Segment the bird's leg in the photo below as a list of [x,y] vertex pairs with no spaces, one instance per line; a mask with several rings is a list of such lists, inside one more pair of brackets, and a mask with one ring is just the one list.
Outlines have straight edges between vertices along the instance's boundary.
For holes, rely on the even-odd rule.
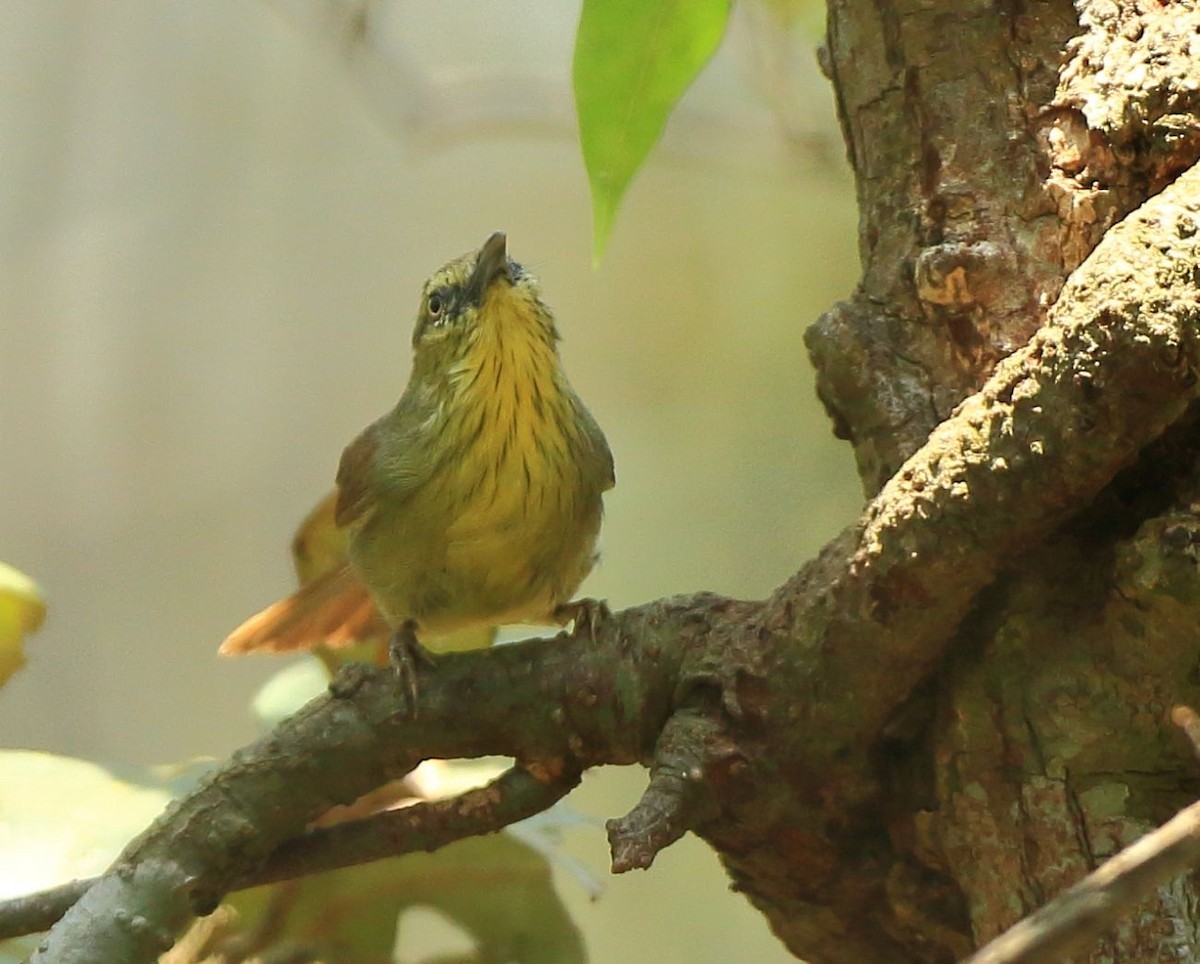
[[574,622],[576,631],[583,625],[587,626],[591,638],[595,639],[599,625],[612,617],[612,613],[606,601],[589,598],[583,598],[561,604],[555,608],[552,614],[555,621],[564,626],[569,622]]
[[410,619],[403,622],[393,633],[389,641],[389,660],[396,673],[399,682],[406,687],[411,717],[415,719],[417,715],[418,697],[418,673],[421,668],[428,670],[434,667],[436,659],[432,652],[420,643],[416,633],[417,623]]

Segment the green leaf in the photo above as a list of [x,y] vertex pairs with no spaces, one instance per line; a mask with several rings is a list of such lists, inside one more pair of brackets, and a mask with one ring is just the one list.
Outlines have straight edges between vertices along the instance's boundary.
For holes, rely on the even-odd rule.
[[102,872],[121,849],[162,811],[170,799],[194,783],[200,773],[212,765],[211,759],[173,768],[113,768],[89,761],[34,751],[7,750],[0,755],[0,899],[17,896]]
[[40,944],[42,935],[28,935],[23,937],[8,940],[0,942],[0,964],[20,964],[27,961]]
[[[266,941],[249,949],[268,957],[302,948],[310,955],[326,960],[388,962],[397,941],[397,918],[410,908],[431,908],[458,927],[476,950],[472,960],[521,962],[525,964],[571,964],[587,960],[581,938],[553,887],[550,869],[543,857],[511,836],[503,833],[460,841],[431,854],[414,854],[231,895],[229,902],[236,909],[247,934],[263,933]],[[403,946],[420,940],[406,931],[411,922],[401,918],[398,932]],[[270,930],[261,927],[270,920]]]
[[[88,761],[39,752],[13,750],[0,753],[0,900],[16,897],[103,872],[124,846],[162,812],[169,800],[183,792],[213,763],[210,759],[176,767],[114,768]],[[24,960],[37,938],[0,942],[0,964],[12,959]]]
[[23,640],[26,635],[35,631],[41,626],[45,616],[45,605],[37,585],[26,576],[12,567],[0,562],[0,687],[25,663]]
[[730,0],[584,0],[575,46],[573,76],[581,144],[592,191],[594,223],[593,260],[598,264],[605,248],[619,203],[635,173],[660,137],[671,111],[720,43],[729,14]]

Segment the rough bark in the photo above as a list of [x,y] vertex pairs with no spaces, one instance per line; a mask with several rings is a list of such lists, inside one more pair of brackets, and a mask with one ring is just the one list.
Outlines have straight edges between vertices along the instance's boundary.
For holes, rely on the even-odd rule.
[[[852,298],[831,310],[808,333],[823,398],[840,434],[853,442],[865,488],[873,493],[1006,354],[1040,327],[1069,277],[1112,226],[1170,182],[1200,156],[1200,16],[1192,2],[983,3],[832,0],[824,63],[834,85],[861,208],[862,283]],[[892,790],[906,792],[891,838],[913,861],[893,871],[888,893],[897,919],[927,943],[923,956],[957,953],[960,935],[975,944],[991,938],[1196,797],[1196,767],[1164,722],[1172,701],[1193,699],[1197,681],[1197,470],[1194,420],[1184,420],[1038,551],[1027,552],[983,595],[961,627],[952,658],[909,709],[910,733],[889,749]],[[1193,960],[1200,952],[1195,885],[1182,878],[1160,890],[1088,960]],[[1054,493],[1036,485],[1022,497],[1048,500]],[[1110,440],[1100,431],[1088,443],[1103,447]]]

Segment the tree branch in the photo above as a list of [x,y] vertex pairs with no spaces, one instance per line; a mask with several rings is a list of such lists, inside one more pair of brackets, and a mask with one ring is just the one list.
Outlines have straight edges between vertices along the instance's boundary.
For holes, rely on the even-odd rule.
[[[979,393],[963,402],[884,487],[856,526],[844,533],[770,598],[764,611],[747,617],[743,630],[712,642],[730,653],[721,688],[743,711],[734,735],[750,771],[719,790],[722,818],[695,829],[718,850],[730,874],[793,952],[806,958],[836,961],[901,959],[912,951],[895,940],[907,925],[891,916],[889,899],[883,867],[898,867],[908,860],[889,827],[877,743],[914,687],[940,664],[978,593],[1006,566],[1081,509],[1196,399],[1200,360],[1200,312],[1195,265],[1200,264],[1200,173],[1194,168],[1115,227],[1069,280],[1044,326],[1029,345],[1005,359]],[[770,787],[793,798],[783,807]],[[842,930],[828,922],[831,909]]]
[[[419,851],[432,851],[457,840],[492,833],[548,809],[578,784],[579,771],[568,771],[545,782],[517,765],[494,780],[449,799],[414,803],[329,827],[311,830],[281,846],[259,868],[249,868],[229,885],[233,891],[344,868]],[[47,930],[98,881],[94,878],[76,881],[0,904],[0,940]]]
[[1200,263],[1200,177],[1194,169],[1112,230],[1069,281],[1046,324],[1029,345],[1006,359],[979,393],[961,404],[882,490],[863,517],[764,603],[739,603],[704,594],[661,601],[619,613],[590,632],[445,657],[421,683],[421,717],[406,718],[390,674],[359,668],[336,678],[329,692],[234,758],[139,837],[57,925],[35,961],[142,960],[159,953],[198,910],[208,910],[245,873],[333,804],[347,802],[428,758],[507,754],[553,776],[600,763],[652,762],[656,772],[644,803],[615,828],[621,866],[643,865],[685,829],[695,829],[719,849],[732,875],[796,953],[842,959],[895,945],[888,923],[863,920],[864,885],[889,859],[886,836],[864,839],[851,815],[870,813],[879,792],[869,752],[897,708],[943,656],[976,595],[1016,553],[1035,544],[1087,502],[1197,397],[1200,350],[1195,264]]
[[607,830],[612,856],[612,869],[615,874],[632,869],[646,869],[651,865],[656,855],[706,818],[715,815],[716,808],[710,787],[705,784],[705,773],[713,759],[712,746],[722,739],[722,729],[713,717],[700,713],[680,712],[669,718],[658,741],[648,787],[634,809],[623,818],[608,821]]
[[[634,672],[614,653],[619,633],[636,632],[644,639],[679,636],[679,606],[666,603],[624,613],[608,622],[598,639],[578,634],[496,648],[482,661],[477,654],[446,654],[421,682],[421,715],[415,720],[404,715],[405,699],[391,671],[349,666],[332,681],[330,691],[278,726],[268,737],[240,751],[145,831],[52,930],[35,960],[152,960],[197,913],[207,912],[253,868],[262,865],[283,842],[302,835],[307,824],[337,803],[347,803],[431,757],[516,756],[551,783],[572,779],[582,767],[606,761],[627,763],[646,758],[668,711],[678,669],[669,658]],[[628,687],[614,689],[614,670]]]
[[792,678],[804,681],[801,722],[811,733],[808,764],[818,773],[860,768],[864,758],[852,748],[868,743],[911,689],[938,661],[976,595],[1017,552],[1035,545],[1092,499],[1144,447],[1180,416],[1197,394],[1200,359],[1200,306],[1193,266],[1200,262],[1200,173],[1194,168],[1107,233],[1093,253],[1069,279],[1048,320],[1030,343],[1003,360],[979,393],[965,400],[881,490],[858,525],[775,593],[766,621],[771,631],[799,641]]

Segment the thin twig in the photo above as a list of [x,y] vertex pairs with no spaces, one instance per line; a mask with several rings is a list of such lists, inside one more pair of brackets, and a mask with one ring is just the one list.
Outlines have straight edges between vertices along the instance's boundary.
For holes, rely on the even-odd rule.
[[1180,705],[1173,708],[1171,715],[1171,721],[1182,730],[1187,737],[1195,754],[1200,758],[1200,717],[1191,707]]
[[1112,858],[1094,872],[978,951],[964,964],[1055,964],[1101,936],[1148,896],[1150,891],[1200,863],[1200,802],[1183,810],[1166,824],[1142,838]]
[[606,827],[612,856],[612,871],[616,873],[649,868],[657,854],[698,824],[714,806],[711,790],[706,781],[706,769],[711,760],[713,745],[720,733],[720,722],[707,715],[696,712],[679,712],[669,719],[657,744],[649,784],[636,806],[623,817],[607,821]]
[[[579,771],[572,770],[550,781],[539,780],[520,767],[513,767],[486,785],[445,800],[418,803],[327,828],[312,831],[279,847],[263,866],[237,880],[231,889],[238,890],[421,851],[431,851],[456,840],[496,832],[511,824],[535,815],[557,802],[578,783]],[[0,904],[0,940],[49,929],[95,883],[95,879],[82,879]]]
[[[1087,877],[986,945],[963,964],[1056,964],[1103,935],[1149,895],[1153,889],[1200,864],[1200,802],[1181,810],[1174,818],[1117,854]],[[1170,717],[1196,745],[1200,730],[1200,719],[1190,708],[1177,706]]]

